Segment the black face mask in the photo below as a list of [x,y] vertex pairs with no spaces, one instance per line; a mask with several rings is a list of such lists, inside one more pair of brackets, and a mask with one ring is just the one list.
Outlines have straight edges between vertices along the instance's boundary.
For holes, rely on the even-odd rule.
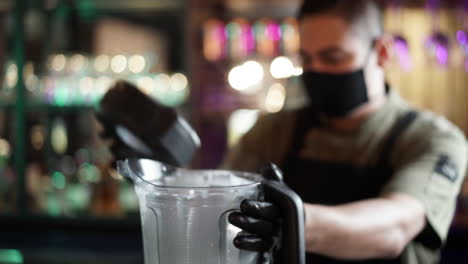
[[[302,77],[306,91],[311,102],[311,106],[314,111],[324,114],[329,117],[343,117],[357,107],[369,101],[364,73],[364,68],[361,69],[353,72],[340,74],[333,74],[310,71],[304,71]],[[368,60],[366,59],[366,65]]]

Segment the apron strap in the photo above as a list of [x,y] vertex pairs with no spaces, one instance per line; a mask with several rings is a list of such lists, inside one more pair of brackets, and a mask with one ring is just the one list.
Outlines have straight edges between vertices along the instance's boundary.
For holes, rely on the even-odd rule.
[[383,143],[381,149],[381,154],[376,163],[376,167],[388,167],[391,154],[395,144],[399,138],[412,123],[416,118],[418,114],[416,111],[412,110],[407,112],[403,117],[398,120],[389,133],[386,139]]
[[306,134],[309,129],[315,127],[319,127],[320,123],[319,119],[309,107],[305,107],[307,108],[300,109],[297,113],[295,122],[294,126],[293,136],[290,145],[290,150],[286,154],[283,159],[282,164],[286,166],[291,160],[296,158],[303,145],[303,142]]

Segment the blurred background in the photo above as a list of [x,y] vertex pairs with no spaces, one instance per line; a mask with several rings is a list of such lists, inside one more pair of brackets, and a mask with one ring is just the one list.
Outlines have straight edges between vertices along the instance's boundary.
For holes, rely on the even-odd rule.
[[[110,165],[112,156],[98,135],[98,125],[93,114],[96,104],[115,79],[126,79],[165,105],[175,107],[192,125],[201,137],[202,147],[192,164],[193,168],[215,168],[220,164],[226,151],[253,125],[259,115],[305,104],[300,79],[298,21],[293,17],[301,0],[10,0],[0,0],[0,263],[142,263],[142,249],[137,200],[132,187]],[[468,0],[393,1],[381,1],[385,11],[385,28],[394,36],[395,56],[388,70],[388,82],[415,106],[443,114],[468,134]],[[468,187],[465,183],[443,259],[443,263],[456,263],[468,257]]]

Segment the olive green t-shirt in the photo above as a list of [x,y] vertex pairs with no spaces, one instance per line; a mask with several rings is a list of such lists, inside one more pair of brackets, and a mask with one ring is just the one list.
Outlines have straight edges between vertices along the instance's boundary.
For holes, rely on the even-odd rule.
[[[389,162],[394,174],[382,189],[381,194],[396,192],[410,195],[425,204],[427,223],[426,228],[417,238],[408,245],[402,256],[403,263],[414,264],[425,264],[438,263],[440,250],[446,238],[454,214],[457,196],[464,178],[467,164],[467,144],[464,134],[455,126],[444,118],[427,111],[418,111],[418,116],[399,138],[393,147]],[[397,121],[413,108],[400,97],[395,91],[391,90],[384,106],[366,119],[357,131],[350,133],[338,132],[326,127],[312,128],[306,133],[302,148],[298,152],[301,159],[309,159],[338,162],[373,167],[380,156],[379,147]],[[255,172],[267,162],[282,163],[290,147],[298,111],[284,111],[279,113],[263,115],[253,127],[228,154],[222,165],[222,168]],[[285,177],[294,177],[294,175],[285,175]]]

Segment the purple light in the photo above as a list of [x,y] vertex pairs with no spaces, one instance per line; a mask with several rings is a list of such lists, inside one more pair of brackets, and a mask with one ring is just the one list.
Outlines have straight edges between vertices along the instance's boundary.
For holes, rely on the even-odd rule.
[[449,39],[444,33],[438,32],[434,32],[426,41],[426,46],[429,50],[430,53],[435,57],[438,64],[442,66],[447,66],[449,57],[450,40]]
[[45,98],[47,102],[47,103],[52,104],[53,104],[55,96],[54,92],[51,88],[50,90],[47,90],[45,94]]
[[433,10],[437,9],[440,5],[439,0],[428,0],[426,4],[426,7],[431,10]]
[[436,57],[439,64],[446,66],[448,62],[448,49],[445,47],[440,45],[436,47]]
[[267,31],[267,35],[274,41],[279,41],[281,38],[281,29],[278,23],[273,22],[268,24],[266,29]]
[[395,35],[394,37],[395,49],[396,53],[399,63],[400,67],[406,72],[410,71],[412,67],[412,60],[411,55],[409,50],[409,46],[405,38],[399,35]]
[[457,41],[461,44],[459,45],[466,46],[468,43],[468,36],[467,32],[466,32],[462,30],[458,30],[456,34]]
[[220,41],[224,42],[226,41],[228,36],[227,34],[227,30],[225,28],[224,24],[221,23],[217,24],[214,30],[214,34],[218,35],[215,37]]
[[390,7],[395,9],[400,7],[401,5],[401,1],[399,0],[392,0],[394,1],[390,1],[389,5]]
[[255,41],[253,29],[251,25],[249,24],[245,24],[242,28],[242,40],[245,46],[245,47],[247,54],[250,54],[254,52],[255,48]]

